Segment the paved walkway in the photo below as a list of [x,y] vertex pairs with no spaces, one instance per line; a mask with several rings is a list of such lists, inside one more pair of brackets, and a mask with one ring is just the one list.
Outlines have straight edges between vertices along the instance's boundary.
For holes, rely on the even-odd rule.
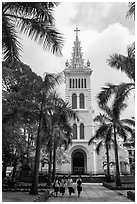
[[[70,197],[67,190],[63,198],[59,195],[58,197],[51,196],[47,201],[48,202],[132,202],[132,201],[128,199],[124,196],[119,194],[118,192],[111,190],[108,189],[102,186],[102,184],[83,184],[83,190],[79,199],[77,196],[77,192]],[[76,190],[76,185],[75,188]]]

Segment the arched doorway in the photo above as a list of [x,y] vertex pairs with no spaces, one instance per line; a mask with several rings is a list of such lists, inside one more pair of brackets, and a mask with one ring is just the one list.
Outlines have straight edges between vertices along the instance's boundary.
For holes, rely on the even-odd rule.
[[72,156],[72,173],[75,174],[84,174],[86,173],[87,165],[87,156],[84,150],[80,149],[77,149],[73,151]]

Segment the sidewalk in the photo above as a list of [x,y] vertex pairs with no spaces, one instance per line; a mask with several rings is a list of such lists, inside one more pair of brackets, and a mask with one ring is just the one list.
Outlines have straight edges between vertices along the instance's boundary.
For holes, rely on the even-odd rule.
[[[60,195],[57,197],[52,197],[54,196],[48,198],[47,202],[134,202],[124,197],[126,196],[121,195],[117,192],[112,190],[110,190],[102,186],[102,184],[91,184],[87,183],[89,184],[83,184],[83,190],[79,199],[77,196],[77,192],[70,197],[69,198],[68,191],[67,189],[64,197],[61,197]],[[76,186],[75,187],[76,189]]]
[[[123,195],[120,195],[120,193],[123,194],[122,193],[126,195],[126,192],[119,192],[111,190],[108,189],[102,186],[102,184],[93,184],[87,183],[89,184],[82,184],[83,190],[79,199],[77,196],[77,191],[75,190],[76,194],[75,192],[70,198],[69,196],[67,188],[64,197],[60,197],[62,196],[60,195],[57,197],[52,196],[48,198],[49,199],[45,202],[134,202],[128,199]],[[3,192],[2,195],[2,202],[33,202],[33,200],[39,195],[31,195],[27,192]],[[76,189],[76,183],[75,185],[75,189]],[[51,192],[54,190],[50,190]]]

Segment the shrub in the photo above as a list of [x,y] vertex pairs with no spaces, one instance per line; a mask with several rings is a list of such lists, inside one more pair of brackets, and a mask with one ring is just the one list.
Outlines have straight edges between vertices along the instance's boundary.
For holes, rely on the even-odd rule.
[[128,191],[127,194],[127,198],[132,200],[135,201],[135,192],[131,191]]

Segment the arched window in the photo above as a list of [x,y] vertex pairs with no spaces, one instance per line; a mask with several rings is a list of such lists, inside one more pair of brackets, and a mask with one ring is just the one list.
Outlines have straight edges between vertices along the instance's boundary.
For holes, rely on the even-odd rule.
[[80,125],[80,139],[84,139],[84,124],[82,122]]
[[85,98],[84,100],[84,94],[82,92],[80,95],[80,109],[84,109],[85,107],[85,100],[84,102]]
[[74,92],[74,94],[72,94],[72,109],[77,109],[77,96]]
[[70,80],[70,89],[71,87],[71,78]]
[[75,124],[73,124],[73,139],[77,139],[77,125]]
[[86,79],[84,79],[84,86],[86,89]]

